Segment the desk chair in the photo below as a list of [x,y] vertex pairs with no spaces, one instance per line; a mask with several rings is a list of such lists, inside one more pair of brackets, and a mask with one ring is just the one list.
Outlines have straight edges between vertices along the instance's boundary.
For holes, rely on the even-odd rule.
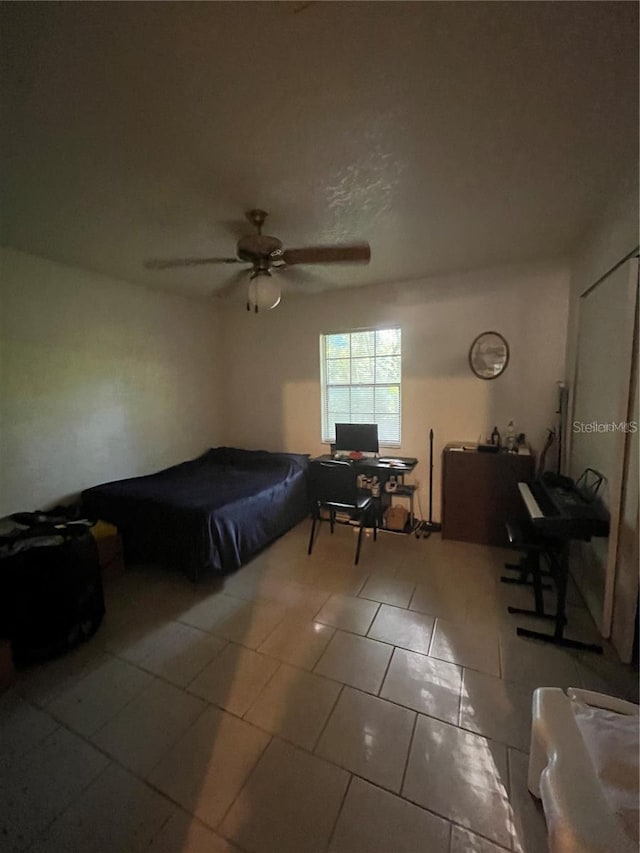
[[368,512],[371,516],[375,542],[377,538],[377,514],[371,494],[358,489],[357,484],[358,468],[348,462],[329,460],[312,460],[309,467],[310,494],[312,505],[313,519],[307,554],[312,554],[317,523],[326,520],[320,515],[323,509],[328,510],[331,533],[333,534],[337,511],[347,513],[358,523],[359,530],[354,564],[358,565],[359,560],[363,527]]

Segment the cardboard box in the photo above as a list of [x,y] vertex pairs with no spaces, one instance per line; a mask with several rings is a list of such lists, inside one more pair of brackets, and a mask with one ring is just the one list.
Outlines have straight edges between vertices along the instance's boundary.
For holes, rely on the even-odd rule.
[[96,542],[100,567],[103,580],[111,580],[123,574],[125,570],[122,539],[114,525],[104,521],[98,521],[90,530]]
[[409,516],[409,512],[403,507],[399,505],[393,505],[388,507],[384,514],[384,519],[385,527],[390,530],[401,531],[405,529]]

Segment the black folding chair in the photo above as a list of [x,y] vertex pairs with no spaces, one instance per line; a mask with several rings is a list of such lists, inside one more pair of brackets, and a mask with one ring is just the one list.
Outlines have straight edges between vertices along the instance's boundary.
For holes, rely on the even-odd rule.
[[[357,486],[358,469],[348,462],[333,460],[312,460],[309,469],[310,494],[312,505],[313,520],[308,550],[310,556],[314,545],[317,523],[328,520],[333,535],[337,512],[348,514],[351,520],[357,521],[359,529],[354,564],[358,565],[363,531],[368,516],[370,516],[374,540],[377,538],[377,514],[374,500],[369,492],[359,490]],[[322,517],[322,510],[328,511],[328,519]]]

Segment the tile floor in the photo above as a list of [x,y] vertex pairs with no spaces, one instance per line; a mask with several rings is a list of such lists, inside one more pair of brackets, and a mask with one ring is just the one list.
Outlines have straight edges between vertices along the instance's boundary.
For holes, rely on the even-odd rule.
[[[107,617],[94,639],[69,655],[22,673],[14,687],[0,695],[0,847],[4,852],[81,853],[326,853],[538,853],[547,849],[544,818],[526,788],[531,692],[538,685],[584,686],[637,700],[637,679],[607,647],[604,657],[570,652],[517,638],[507,603],[522,603],[528,592],[498,583],[507,552],[463,543],[380,534],[378,542],[364,541],[360,567],[353,567],[353,530],[340,527],[333,537],[323,530],[311,557],[306,557],[307,524],[300,525],[231,577],[195,586],[179,574],[137,566],[107,587]],[[586,640],[596,633],[575,589],[571,590],[570,625]]]

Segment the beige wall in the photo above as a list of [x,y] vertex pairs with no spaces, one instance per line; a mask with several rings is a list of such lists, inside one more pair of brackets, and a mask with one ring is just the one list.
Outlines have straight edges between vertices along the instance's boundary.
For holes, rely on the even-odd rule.
[[0,266],[0,515],[54,504],[88,486],[110,480],[146,473],[191,457],[217,442],[216,315],[207,303],[156,292],[9,250],[2,250]]
[[[285,294],[278,309],[256,316],[245,311],[241,301],[230,301],[221,311],[224,327],[221,340],[227,352],[223,387],[225,416],[221,425],[223,442],[242,446],[315,453],[325,451],[320,439],[319,333],[382,324],[400,324],[403,333],[402,448],[395,453],[418,456],[421,462],[414,475],[420,486],[423,512],[426,516],[428,430],[432,426],[436,435],[435,453],[434,518],[440,518],[440,453],[444,443],[455,440],[474,441],[497,425],[503,433],[510,418],[515,418],[517,431],[524,431],[538,450],[543,443],[546,426],[553,424],[557,398],[555,382],[564,377],[564,366],[568,297],[568,270],[560,265],[484,271],[367,289],[302,296]],[[472,376],[467,361],[469,346],[477,334],[486,330],[497,330],[507,337],[512,352],[509,367],[501,377],[487,383]]]

